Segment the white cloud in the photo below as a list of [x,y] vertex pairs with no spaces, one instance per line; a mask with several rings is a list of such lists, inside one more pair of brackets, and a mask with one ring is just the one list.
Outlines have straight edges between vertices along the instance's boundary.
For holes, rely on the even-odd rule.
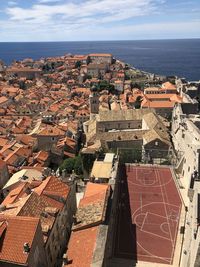
[[39,3],[53,3],[60,2],[63,0],[38,0]]
[[[40,21],[41,18],[51,19],[53,20],[55,16],[63,16],[67,20],[74,22],[74,20],[78,20],[80,18],[101,16],[102,17],[109,18],[113,17],[113,21],[122,19],[126,19],[148,13],[154,9],[157,1],[147,0],[125,0],[89,0],[81,3],[73,3],[71,2],[63,4],[57,4],[52,6],[45,4],[37,4],[33,5],[31,9],[27,9],[19,7],[7,8],[6,12],[12,20],[16,20],[20,21],[25,20],[32,20],[32,19]],[[44,3],[48,0],[39,0]],[[122,16],[119,14],[123,14]]]
[[[56,0],[38,0],[31,8],[27,9],[19,6],[9,7],[5,10],[9,19],[0,22],[0,41],[45,41],[84,40],[127,39],[142,39],[164,38],[166,33],[166,38],[169,38],[171,31],[171,35],[184,36],[184,29],[186,38],[187,30],[190,36],[200,36],[199,28],[199,21],[187,21],[164,23],[148,23],[139,24],[135,18],[143,16],[157,14],[159,11],[159,4],[163,4],[164,0],[87,0],[80,3],[76,1],[72,2]],[[123,26],[123,21],[126,21],[127,26]],[[47,4],[51,2],[56,4],[52,5]],[[134,19],[135,22],[130,23]]]

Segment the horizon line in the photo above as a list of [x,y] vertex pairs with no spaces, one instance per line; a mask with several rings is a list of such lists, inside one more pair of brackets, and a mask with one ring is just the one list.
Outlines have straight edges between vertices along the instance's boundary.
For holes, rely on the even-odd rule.
[[55,41],[22,41],[0,41],[0,43],[46,43],[67,42],[118,42],[137,41],[159,41],[182,40],[199,40],[200,38],[200,37],[191,37],[189,38],[170,38],[150,39],[130,39],[112,40],[75,40]]

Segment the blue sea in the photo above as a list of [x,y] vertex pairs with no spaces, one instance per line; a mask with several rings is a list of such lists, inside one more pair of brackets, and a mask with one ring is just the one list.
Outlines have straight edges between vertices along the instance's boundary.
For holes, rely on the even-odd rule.
[[70,53],[73,54],[85,54],[97,52],[100,53],[112,53],[117,58],[134,66],[135,67],[145,71],[162,75],[176,75],[180,77],[184,77],[189,80],[200,80],[200,39],[186,39],[182,40],[153,40],[131,41],[97,41],[75,42],[55,42],[5,43],[0,43],[0,57],[6,64],[10,64],[14,60],[21,60],[25,58],[30,57],[34,59],[38,59],[42,57],[59,56]]

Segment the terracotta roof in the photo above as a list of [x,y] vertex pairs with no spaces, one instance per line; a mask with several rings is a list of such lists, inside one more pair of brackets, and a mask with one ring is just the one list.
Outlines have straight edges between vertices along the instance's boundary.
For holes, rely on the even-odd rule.
[[0,232],[3,232],[4,234],[0,236],[0,262],[4,262],[4,261],[13,263],[18,264],[26,264],[29,256],[29,253],[24,253],[23,248],[24,243],[28,243],[30,247],[31,248],[39,223],[39,218],[30,218],[32,217],[26,218],[28,217],[4,216],[0,215]]
[[107,209],[107,203],[110,191],[109,189],[110,189],[109,185],[105,185],[92,183],[89,182],[86,187],[85,193],[83,198],[81,199],[78,210],[77,209],[76,218],[77,222],[73,227],[73,231],[75,231],[93,226],[99,224],[104,221],[105,217],[106,207]]
[[89,56],[94,57],[112,57],[112,54],[106,54],[96,53],[94,54],[89,54]]
[[93,256],[93,252],[95,248],[98,233],[99,227],[97,226],[93,227],[76,232],[73,232],[70,239],[67,253],[69,262],[67,266],[66,264],[65,266],[76,267],[87,267],[91,266]]
[[142,107],[151,108],[171,108],[172,110],[173,106],[174,108],[175,102],[169,101],[152,101],[147,100],[143,101],[141,105]]
[[37,155],[36,154],[35,159],[37,159],[39,161],[46,161],[48,159],[49,155],[49,153],[45,151],[39,151]]
[[34,191],[38,194],[40,195],[42,194],[48,196],[58,196],[64,198],[62,199],[66,199],[68,195],[70,189],[67,185],[60,181],[57,177],[51,176],[50,176],[43,181],[41,185],[37,187]]
[[26,195],[25,193],[26,189],[30,186],[30,184],[26,182],[21,182],[18,186],[9,193],[1,204],[1,205],[5,206],[13,203],[19,199],[21,197]]
[[19,68],[15,67],[10,67],[12,68],[7,68],[6,72],[41,72],[41,70],[39,69],[33,68],[23,67]]
[[17,140],[26,145],[30,145],[35,143],[36,142],[36,138],[33,138],[32,136],[25,134],[21,134],[16,136],[16,140]]
[[150,99],[150,100],[153,99],[161,99],[159,100],[165,99],[169,99],[169,101],[172,97],[176,97],[178,95],[174,94],[170,94],[166,93],[167,94],[145,94],[145,98]]
[[161,88],[159,87],[148,87],[143,89],[146,91],[160,91]]
[[40,131],[37,135],[46,136],[64,136],[65,134],[65,132],[61,130],[56,127],[53,127],[49,128],[45,128]]
[[4,96],[3,96],[1,97],[0,98],[0,104],[4,103],[8,101],[8,98]]
[[166,82],[162,84],[162,88],[166,89],[167,91],[167,89],[172,90],[176,90],[177,89],[175,85],[169,82]]
[[150,109],[146,110],[147,109],[130,109],[125,112],[124,110],[115,111],[111,110],[107,111],[101,111],[99,112],[99,116],[97,117],[98,121],[117,121],[124,120],[122,121],[131,120],[141,120],[145,114],[152,112],[154,111]]
[[[31,194],[24,198],[25,202],[22,206],[18,214],[18,215],[23,216],[36,217],[40,217],[42,212],[44,211],[46,207],[51,207],[57,209],[57,210],[62,209],[63,206],[64,205],[59,202],[55,200],[49,198],[49,197],[41,195],[40,197],[36,192],[32,192]],[[23,200],[22,202],[24,202]]]

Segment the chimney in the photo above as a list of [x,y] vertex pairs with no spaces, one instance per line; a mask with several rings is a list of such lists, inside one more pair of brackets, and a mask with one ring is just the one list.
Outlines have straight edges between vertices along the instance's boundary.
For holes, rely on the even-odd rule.
[[27,243],[24,243],[23,248],[24,249],[24,253],[29,253],[30,252],[30,248],[29,243],[25,242]]
[[67,254],[64,254],[63,257],[63,264],[66,265],[69,263],[68,257]]

